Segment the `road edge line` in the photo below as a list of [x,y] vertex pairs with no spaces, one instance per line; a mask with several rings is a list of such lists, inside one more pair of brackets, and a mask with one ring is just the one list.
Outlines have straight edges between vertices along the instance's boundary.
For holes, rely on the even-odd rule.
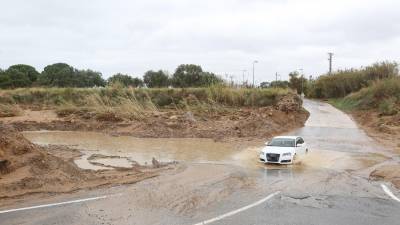
[[280,193],[280,191],[277,191],[258,201],[243,207],[232,211],[210,219],[194,224],[192,225],[203,225],[212,223],[223,219],[234,215],[241,212],[249,209],[259,205],[267,201],[272,198],[276,195]]
[[35,209],[52,207],[57,206],[66,205],[84,202],[91,201],[93,201],[108,198],[115,195],[106,195],[102,196],[88,198],[80,199],[68,201],[56,203],[46,204],[34,206],[19,208],[4,210],[0,211],[0,214],[3,214],[13,212],[30,210]]
[[393,194],[390,190],[385,184],[381,184],[381,186],[384,192],[394,200],[400,202],[400,199]]

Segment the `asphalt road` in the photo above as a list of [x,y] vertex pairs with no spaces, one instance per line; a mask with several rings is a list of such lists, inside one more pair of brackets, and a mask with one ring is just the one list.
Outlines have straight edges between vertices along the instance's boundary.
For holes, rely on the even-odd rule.
[[[237,165],[231,165],[232,169],[228,178],[211,179],[195,188],[189,189],[185,183],[179,185],[179,176],[176,180],[163,178],[145,181],[135,185],[125,185],[107,189],[100,189],[37,199],[26,200],[13,206],[15,209],[32,206],[43,206],[43,204],[62,203],[61,205],[47,205],[46,207],[0,213],[0,225],[25,224],[178,224],[228,224],[232,225],[253,224],[308,224],[400,224],[400,203],[388,196],[382,189],[382,182],[369,180],[368,175],[374,165],[383,162],[391,156],[390,152],[383,150],[362,131],[358,129],[354,122],[346,115],[327,104],[306,100],[304,106],[311,114],[306,126],[291,133],[303,136],[310,147],[311,154],[305,158],[303,163],[298,165],[272,168],[261,165],[255,169],[242,168]],[[253,181],[248,188],[238,187],[239,182],[248,178]],[[386,184],[395,196],[400,196],[398,190]],[[217,174],[224,169],[211,167],[211,171]],[[233,177],[238,183],[223,181]],[[81,198],[83,202],[67,202]],[[101,197],[98,199],[86,199],[92,197]],[[162,188],[165,183],[169,183],[167,187]],[[9,206],[0,210],[8,210]]]

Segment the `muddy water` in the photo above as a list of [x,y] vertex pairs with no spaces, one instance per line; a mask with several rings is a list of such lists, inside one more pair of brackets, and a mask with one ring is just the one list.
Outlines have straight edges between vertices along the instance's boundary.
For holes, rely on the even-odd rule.
[[[130,167],[136,163],[142,165],[151,164],[153,157],[162,162],[183,161],[201,163],[207,163],[211,162],[247,164],[256,159],[259,148],[250,147],[249,144],[239,143],[216,142],[211,139],[191,138],[137,138],[125,136],[110,136],[105,134],[93,132],[45,131],[35,131],[31,132],[24,132],[24,136],[34,143],[41,145],[63,145],[72,147],[81,150],[84,155],[79,159],[75,160],[75,163],[82,168],[89,169],[106,169],[100,164],[116,167]],[[102,155],[101,158],[90,159],[93,154]]]
[[130,167],[135,164],[145,165],[151,163],[153,157],[163,162],[181,161],[199,163],[209,163],[232,164],[254,169],[286,168],[301,170],[305,168],[346,169],[354,170],[370,166],[385,160],[385,156],[381,154],[382,149],[373,142],[364,132],[360,130],[351,118],[328,104],[305,100],[303,105],[310,113],[310,117],[303,128],[294,131],[289,134],[304,136],[310,150],[308,155],[297,160],[297,164],[292,166],[265,166],[257,162],[258,154],[262,147],[263,139],[256,142],[216,142],[210,139],[194,138],[137,138],[126,136],[110,136],[105,134],[93,132],[43,131],[24,132],[25,136],[33,142],[42,145],[65,145],[81,150],[83,156],[74,162],[82,168],[95,170],[100,169],[110,169],[114,167]]

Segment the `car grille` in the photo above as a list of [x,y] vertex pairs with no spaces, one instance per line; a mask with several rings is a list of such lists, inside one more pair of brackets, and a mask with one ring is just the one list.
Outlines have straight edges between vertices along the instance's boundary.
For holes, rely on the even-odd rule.
[[279,160],[280,154],[268,153],[266,155],[267,161],[272,162],[278,162]]

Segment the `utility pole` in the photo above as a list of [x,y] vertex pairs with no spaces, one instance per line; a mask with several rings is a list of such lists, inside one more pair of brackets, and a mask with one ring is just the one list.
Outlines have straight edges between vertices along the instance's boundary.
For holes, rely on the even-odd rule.
[[332,73],[332,63],[333,53],[329,52],[328,54],[329,56],[328,61],[329,59],[329,75],[333,74]]
[[276,88],[278,79],[278,73],[276,71],[275,75],[276,79],[275,82],[276,80],[275,86]]
[[235,76],[231,75],[230,74],[231,86],[232,87],[234,86],[233,77]]
[[257,62],[259,61],[255,60],[253,62],[253,72],[252,70],[253,74],[253,78],[252,76],[253,80],[253,88],[255,88],[255,63],[259,63]]

